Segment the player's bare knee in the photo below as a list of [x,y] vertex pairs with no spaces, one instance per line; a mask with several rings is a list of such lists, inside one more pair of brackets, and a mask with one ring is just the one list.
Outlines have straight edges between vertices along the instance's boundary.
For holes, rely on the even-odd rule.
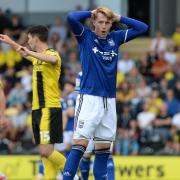
[[83,147],[87,147],[89,140],[85,139],[74,139],[73,142],[73,144],[85,146]]
[[95,146],[95,150],[106,149],[110,149],[111,145],[111,141],[106,140],[108,141],[102,140],[103,141],[99,140],[94,140]]
[[40,147],[39,148],[41,157],[46,157],[46,158],[50,156],[52,154],[53,150],[53,145],[48,144],[46,145],[40,145]]
[[88,152],[88,153],[85,152],[83,156],[85,158],[90,158],[92,154],[93,153]]

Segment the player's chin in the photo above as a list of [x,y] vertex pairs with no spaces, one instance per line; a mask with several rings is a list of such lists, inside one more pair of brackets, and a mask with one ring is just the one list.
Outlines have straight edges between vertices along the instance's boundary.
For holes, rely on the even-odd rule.
[[101,32],[101,37],[105,38],[106,37],[108,33],[106,32]]

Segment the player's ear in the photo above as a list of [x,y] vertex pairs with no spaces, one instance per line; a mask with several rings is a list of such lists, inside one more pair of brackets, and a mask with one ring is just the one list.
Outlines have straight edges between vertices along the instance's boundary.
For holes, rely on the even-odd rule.
[[40,40],[38,36],[34,36],[35,41],[37,44]]
[[96,20],[92,19],[90,21],[90,27],[93,31],[95,28],[95,21]]
[[93,18],[92,20],[92,24],[95,28],[96,22]]

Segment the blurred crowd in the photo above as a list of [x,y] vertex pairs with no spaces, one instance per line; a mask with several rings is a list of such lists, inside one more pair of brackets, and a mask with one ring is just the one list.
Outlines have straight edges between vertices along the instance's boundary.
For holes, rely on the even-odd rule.
[[[138,155],[136,154],[150,155],[154,154],[161,155],[175,155],[180,154],[180,26],[177,26],[169,41],[163,35],[161,31],[157,31],[156,36],[151,40],[151,44],[147,52],[141,52],[139,60],[129,56],[128,49],[126,52],[122,52],[118,62],[117,71],[117,136],[114,145],[114,153],[117,155]],[[4,85],[4,90],[7,100],[7,106],[6,111],[7,121],[0,130],[0,154],[22,154],[37,153],[38,151],[34,144],[32,135],[31,124],[32,74],[32,67],[31,63],[24,59],[8,45],[0,43],[0,78]],[[76,76],[81,70],[77,44],[73,35],[71,34],[67,25],[63,23],[60,17],[54,20],[53,25],[49,25],[49,46],[57,50],[62,58],[62,76],[60,84],[62,91],[62,96],[66,96],[74,90],[69,86],[63,86],[68,82],[75,83]],[[26,40],[25,27],[18,15],[12,14],[9,16],[0,10],[0,33],[4,33],[9,35],[20,44],[26,45]]]

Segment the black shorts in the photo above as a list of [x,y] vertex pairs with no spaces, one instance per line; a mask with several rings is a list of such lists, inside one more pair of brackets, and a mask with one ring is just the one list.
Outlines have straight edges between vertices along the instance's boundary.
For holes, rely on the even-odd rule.
[[35,140],[36,144],[47,144],[62,143],[63,141],[62,119],[62,109],[60,108],[41,108],[43,109],[33,110],[32,113],[32,127]]

